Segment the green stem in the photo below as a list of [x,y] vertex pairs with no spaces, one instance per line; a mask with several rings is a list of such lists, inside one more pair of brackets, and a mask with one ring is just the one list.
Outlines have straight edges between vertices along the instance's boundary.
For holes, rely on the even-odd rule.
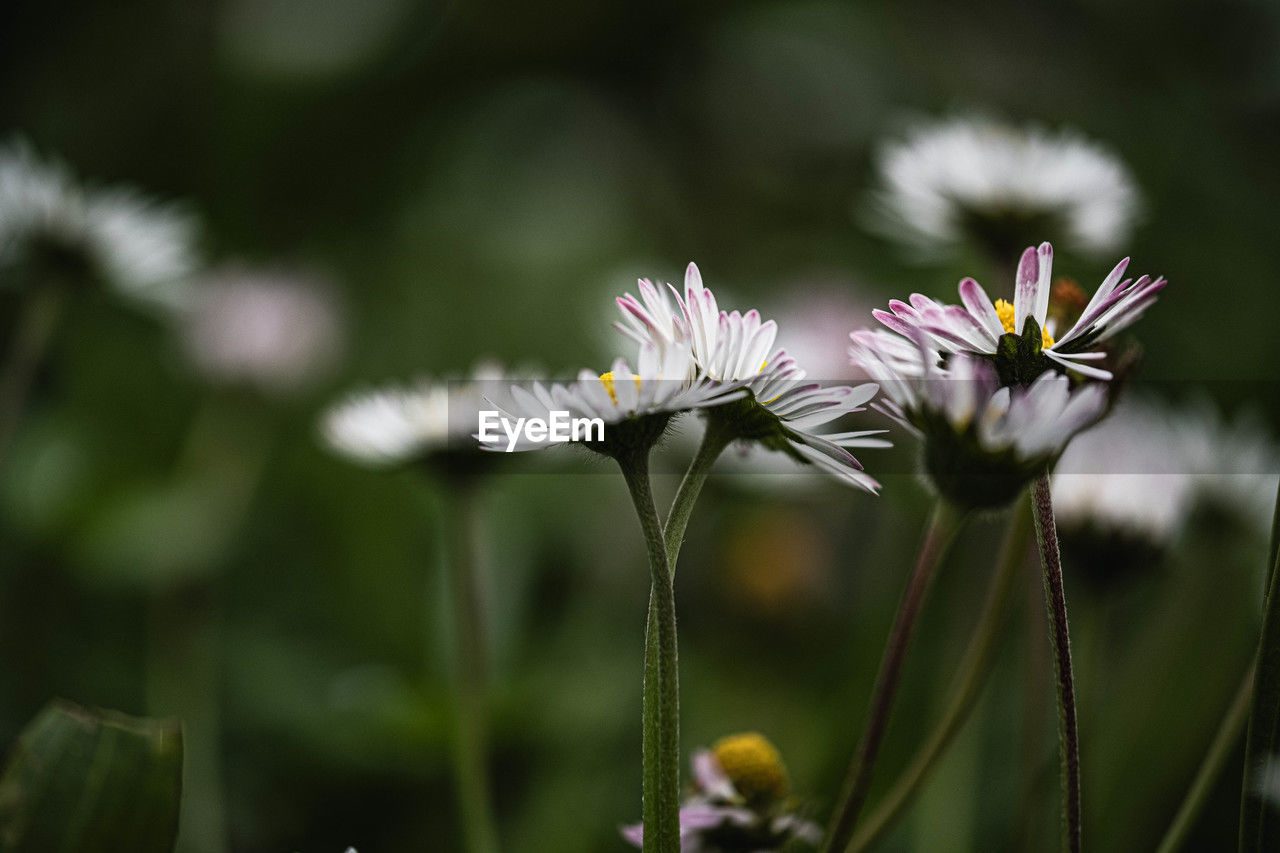
[[1192,828],[1245,727],[1257,668],[1257,661],[1255,656],[1228,710],[1176,815],[1158,848],[1156,853],[1174,853],[1183,847]]
[[478,549],[479,498],[476,483],[469,481],[456,483],[449,496],[454,515],[448,526],[451,540],[449,575],[454,633],[455,669],[455,692],[454,760],[458,792],[459,816],[463,827],[466,849],[470,853],[494,853],[497,849],[496,831],[490,802],[486,736],[486,663],[483,610],[480,591]]
[[851,765],[823,847],[826,852],[846,850],[857,826],[858,815],[867,797],[877,756],[888,724],[903,664],[919,612],[935,575],[935,570],[960,527],[965,516],[940,499],[931,517],[917,560],[898,610],[882,660],[874,689],[866,726]]
[[938,724],[883,800],[857,833],[849,847],[849,852],[866,850],[876,843],[910,805],[965,722],[994,666],[999,637],[1006,622],[1009,603],[1025,558],[1031,530],[1030,513],[1018,505],[1010,518],[997,569],[989,588],[983,610],[954,680],[950,700]]
[[0,462],[6,457],[25,408],[34,378],[47,353],[63,309],[65,294],[59,286],[38,287],[25,297],[15,324],[13,339],[6,361],[0,375]]
[[[649,476],[649,458],[647,450],[617,459],[630,491],[648,550],[651,573],[650,622],[653,628],[648,632],[657,642],[646,642],[643,735],[644,784],[643,788],[644,850],[648,853],[679,853],[679,703],[676,617],[672,576],[661,525],[653,498]],[[650,687],[656,675],[657,689]]]
[[1048,474],[1042,474],[1035,481],[1031,489],[1037,539],[1040,550],[1046,606],[1050,624],[1050,636],[1057,684],[1060,754],[1060,781],[1063,799],[1063,839],[1065,848],[1074,853],[1079,853],[1081,842],[1081,809],[1079,735],[1066,603],[1059,549]]

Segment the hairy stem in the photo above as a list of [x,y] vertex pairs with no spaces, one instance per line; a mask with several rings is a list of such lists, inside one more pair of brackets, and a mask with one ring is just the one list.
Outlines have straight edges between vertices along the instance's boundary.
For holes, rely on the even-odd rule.
[[[653,498],[649,475],[648,451],[621,457],[617,460],[628,485],[648,550],[651,574],[649,636],[655,640],[646,642],[643,724],[643,759],[644,777],[642,810],[644,822],[643,848],[648,853],[679,853],[679,704],[676,613],[671,571],[661,525]],[[652,681],[656,676],[657,690],[652,689]]]
[[853,852],[866,850],[879,841],[910,805],[965,722],[994,666],[1001,630],[1006,624],[1010,600],[1026,556],[1031,529],[1029,512],[1022,506],[1016,506],[1010,518],[997,568],[989,588],[979,621],[958,668],[947,707],[937,725],[900,777],[854,837],[848,849]]
[[866,726],[851,765],[823,847],[824,851],[840,851],[846,848],[853,836],[859,814],[868,794],[878,753],[888,724],[902,668],[918,615],[941,559],[960,526],[963,516],[943,500],[939,500],[931,517],[917,560],[898,610],[882,660],[873,693]]
[[1050,624],[1050,636],[1057,686],[1059,727],[1060,777],[1063,800],[1063,825],[1064,847],[1073,853],[1079,853],[1081,841],[1081,803],[1079,741],[1076,701],[1063,577],[1048,474],[1041,474],[1032,485],[1032,504],[1041,558],[1046,606]]

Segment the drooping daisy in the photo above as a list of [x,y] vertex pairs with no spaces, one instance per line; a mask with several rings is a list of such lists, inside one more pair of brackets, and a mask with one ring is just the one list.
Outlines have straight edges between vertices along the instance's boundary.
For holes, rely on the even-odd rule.
[[922,440],[925,472],[941,494],[955,505],[990,508],[1006,504],[1056,460],[1073,436],[1102,417],[1106,406],[1106,387],[1093,383],[1072,391],[1067,377],[1051,371],[1041,374],[1028,387],[1002,385],[993,365],[967,354],[954,354],[943,368],[938,366],[938,354],[920,340],[917,365],[906,371],[896,368],[896,350],[884,355],[876,347],[884,339],[871,332],[854,332],[850,356],[880,382],[885,396],[878,407]]
[[[598,419],[604,426],[602,430],[582,432],[572,439],[609,456],[639,446],[651,447],[663,433],[671,417],[682,412],[722,405],[745,395],[740,383],[721,383],[702,378],[689,380],[691,356],[687,347],[677,343],[662,349],[649,342],[641,346],[635,372],[623,357],[615,360],[610,370],[602,374],[583,369],[575,382],[546,385],[536,381],[527,386],[511,385],[509,402],[500,411],[512,419],[539,419],[547,423],[555,412],[567,412],[570,419]],[[530,439],[525,433],[514,438],[493,431],[474,436],[486,449],[524,451],[545,448],[552,442]]]
[[[709,750],[697,750],[692,759],[694,791],[684,802],[680,810],[680,837],[682,853],[730,853],[788,849],[795,844],[818,845],[822,836],[821,828],[799,815],[796,800],[791,796],[788,775],[777,749],[761,734],[750,732],[724,737]],[[623,829],[623,837],[637,847],[643,846],[644,828],[638,824]]]
[[949,253],[967,242],[1001,259],[1042,235],[1050,235],[1080,251],[1101,253],[1125,244],[1140,206],[1140,195],[1128,168],[1109,149],[1069,131],[1054,133],[1033,125],[1019,127],[977,117],[960,117],[912,128],[903,140],[885,145],[875,158],[879,186],[873,193],[867,217],[871,226],[927,257]]
[[375,467],[386,467],[427,460],[432,457],[458,459],[472,455],[476,450],[474,438],[479,411],[489,406],[483,399],[484,393],[503,378],[503,370],[487,363],[476,368],[468,379],[421,379],[413,383],[356,391],[329,409],[321,419],[320,430],[324,442],[334,451],[356,462]]
[[665,292],[645,281],[640,285],[643,301],[627,295],[617,300],[627,324],[617,326],[635,340],[659,350],[675,347],[690,354],[696,375],[720,383],[741,383],[751,392],[733,405],[707,412],[709,417],[736,439],[757,442],[773,450],[783,452],[800,462],[814,464],[845,482],[874,492],[879,486],[864,470],[848,448],[888,446],[879,436],[883,430],[819,433],[815,428],[860,410],[876,393],[875,384],[825,387],[819,382],[804,382],[806,374],[786,351],[774,348],[778,325],[753,309],[745,313],[721,311],[711,290],[705,287],[696,264],[687,266],[683,297],[668,285],[673,301]]
[[[1123,259],[1108,275],[1070,328],[1055,337],[1055,322],[1049,319],[1053,250],[1048,242],[1025,250],[1018,265],[1013,304],[1001,299],[993,302],[973,278],[962,279],[958,289],[963,306],[940,303],[920,294],[912,294],[909,304],[893,299],[888,311],[878,310],[872,313],[884,326],[911,339],[916,329],[927,336],[931,344],[944,351],[1011,359],[1023,384],[1054,365],[1095,379],[1110,380],[1112,372],[1086,363],[1106,358],[1106,352],[1091,349],[1131,325],[1151,306],[1168,281],[1144,275],[1135,280],[1123,278],[1130,259]],[[1034,320],[1035,335],[1031,340],[1019,341],[1027,333],[1029,320]]]
[[0,148],[0,266],[25,285],[81,285],[87,282],[104,282],[126,298],[166,310],[185,305],[191,294],[190,279],[199,267],[196,220],[184,207],[158,202],[129,187],[91,188],[78,183],[64,163],[41,160],[24,141],[16,140]]
[[331,291],[324,283],[307,276],[268,271],[227,270],[200,278],[189,309],[182,313],[179,326],[182,344],[194,367],[208,379],[218,382],[246,382],[268,393],[288,393],[308,386],[334,365],[341,350],[343,334],[341,317]]

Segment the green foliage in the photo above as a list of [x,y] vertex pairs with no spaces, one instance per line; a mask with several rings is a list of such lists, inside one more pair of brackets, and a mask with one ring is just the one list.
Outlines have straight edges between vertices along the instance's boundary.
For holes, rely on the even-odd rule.
[[113,711],[90,710],[64,701],[56,701],[44,709],[22,733],[0,780],[0,850],[10,853],[91,853],[128,850],[132,853],[165,853],[172,851],[177,831],[182,783],[183,743],[178,721],[130,717]]
[[1258,666],[1248,727],[1245,757],[1245,773],[1242,796],[1239,850],[1244,851],[1261,851],[1275,848],[1280,842],[1280,810],[1260,796],[1260,775],[1280,750],[1280,598],[1276,596],[1275,579],[1280,566],[1277,544],[1280,540],[1280,494],[1278,496],[1269,552],[1270,563],[1266,591],[1262,632],[1259,644]]

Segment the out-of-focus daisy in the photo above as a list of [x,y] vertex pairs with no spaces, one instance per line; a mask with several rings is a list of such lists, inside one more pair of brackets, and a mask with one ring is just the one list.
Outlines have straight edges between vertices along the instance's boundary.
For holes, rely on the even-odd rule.
[[[752,732],[724,737],[709,750],[697,750],[692,759],[694,789],[682,804],[680,812],[681,853],[758,853],[769,850],[779,850],[790,844],[816,845],[821,841],[822,829],[798,814],[798,802],[791,796],[788,774],[777,749],[762,735]],[[633,825],[623,829],[623,836],[637,847],[643,846],[643,825]]]
[[1245,421],[1229,424],[1207,401],[1176,407],[1131,397],[1119,403],[1106,421],[1081,435],[1061,457],[1053,476],[1052,490],[1058,523],[1066,532],[1077,531],[1118,540],[1139,540],[1157,550],[1172,544],[1197,505],[1208,504],[1262,530],[1270,519],[1280,461],[1275,442],[1256,425]]
[[190,307],[181,314],[180,331],[184,348],[196,370],[214,382],[245,382],[269,393],[286,393],[310,385],[336,363],[344,341],[341,316],[331,292],[325,284],[302,276],[278,273],[229,270],[200,279]]
[[[633,446],[652,445],[663,433],[671,417],[681,412],[721,405],[745,395],[739,383],[719,383],[704,378],[689,380],[691,356],[687,347],[676,343],[662,349],[648,342],[641,346],[635,372],[624,358],[616,358],[610,370],[602,374],[583,369],[575,382],[510,386],[510,402],[500,410],[509,418],[536,418],[549,421],[553,412],[567,412],[570,418],[598,419],[605,425],[602,442],[596,433],[584,433],[576,440],[608,456]],[[485,449],[527,451],[551,446],[549,442],[532,440],[523,432],[512,441],[507,435],[492,433],[475,435]]]
[[944,497],[958,506],[991,507],[1008,504],[1022,488],[1054,462],[1075,434],[1100,419],[1106,407],[1106,386],[1091,384],[1072,391],[1067,377],[1053,372],[1043,373],[1027,387],[1002,385],[992,364],[967,354],[953,354],[945,367],[938,366],[938,353],[920,342],[917,364],[906,370],[899,369],[896,349],[884,356],[877,347],[885,339],[873,332],[853,332],[850,355],[880,382],[885,396],[878,407],[922,440],[924,465],[930,480]]
[[480,410],[489,407],[482,396],[503,379],[503,371],[494,365],[484,364],[475,369],[469,378],[448,380],[423,378],[409,384],[384,386],[356,391],[330,408],[322,418],[320,428],[323,440],[334,451],[358,463],[376,467],[385,467],[422,461],[434,456],[457,458],[473,454],[476,449],[474,438]]
[[861,291],[854,282],[819,278],[796,282],[792,287],[792,293],[778,302],[772,314],[779,327],[778,344],[803,366],[809,375],[823,381],[845,382],[862,380],[866,376],[849,362],[845,341],[848,330],[862,324],[871,307],[861,296]]
[[[1055,365],[1096,379],[1109,380],[1112,372],[1084,363],[1105,358],[1107,354],[1091,348],[1130,326],[1149,308],[1168,281],[1144,275],[1135,280],[1123,278],[1130,259],[1124,259],[1111,271],[1069,329],[1056,338],[1056,320],[1049,317],[1053,250],[1048,242],[1024,251],[1017,270],[1013,304],[1001,299],[993,302],[974,278],[963,279],[958,287],[963,306],[943,304],[917,293],[910,296],[910,304],[895,299],[889,303],[889,311],[879,310],[872,313],[884,326],[911,339],[918,329],[941,351],[996,357],[997,362],[1007,359],[1023,383]],[[1022,341],[1030,320],[1034,320],[1036,333],[1031,340]]]
[[95,188],[80,184],[62,162],[40,159],[26,143],[17,139],[0,148],[0,263],[11,278],[31,287],[49,284],[80,285],[86,282],[104,282],[129,299],[166,309],[184,306],[191,294],[190,279],[199,266],[196,219],[185,209],[174,204],[160,203],[129,187]]
[[708,416],[735,439],[757,442],[770,449],[786,453],[798,462],[814,464],[845,482],[874,492],[879,485],[867,475],[848,448],[887,446],[877,431],[818,433],[815,428],[857,411],[877,393],[874,384],[825,387],[819,382],[804,382],[806,374],[786,351],[774,348],[778,325],[772,320],[763,320],[756,309],[745,313],[721,311],[711,290],[704,286],[698,268],[692,263],[687,267],[683,297],[668,285],[671,295],[647,282],[642,282],[642,300],[627,295],[617,300],[628,325],[618,325],[628,336],[660,351],[673,348],[688,349],[697,376],[724,383],[743,383],[750,393],[736,403],[708,412]]
[[913,127],[903,139],[885,145],[875,158],[879,187],[873,191],[868,220],[875,229],[899,240],[926,257],[949,253],[968,242],[1000,259],[1042,235],[1051,235],[1077,250],[1101,253],[1125,243],[1140,206],[1140,195],[1128,168],[1107,148],[1069,131],[1054,133],[1033,125],[1019,127],[977,117],[959,117]]

